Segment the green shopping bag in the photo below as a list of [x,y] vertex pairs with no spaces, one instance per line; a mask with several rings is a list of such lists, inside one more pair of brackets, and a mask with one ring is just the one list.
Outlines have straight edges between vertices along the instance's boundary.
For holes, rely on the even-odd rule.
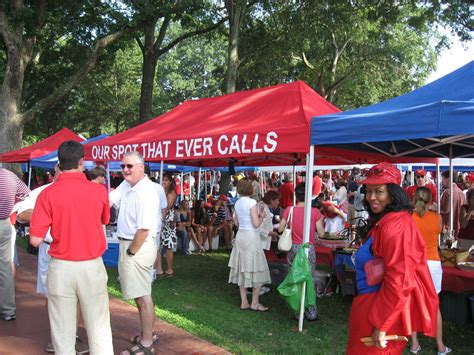
[[302,293],[303,283],[307,282],[306,288],[305,309],[316,305],[316,295],[314,287],[314,282],[312,276],[310,263],[305,253],[305,249],[310,247],[308,243],[305,243],[298,251],[293,261],[292,266],[287,276],[277,289],[280,294],[286,301],[291,309],[296,313],[300,312],[301,297]]

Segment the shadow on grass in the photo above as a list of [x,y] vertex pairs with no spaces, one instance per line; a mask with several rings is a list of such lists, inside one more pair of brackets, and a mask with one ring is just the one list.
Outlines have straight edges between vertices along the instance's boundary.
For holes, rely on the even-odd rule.
[[[272,292],[261,297],[261,303],[271,308],[269,312],[241,311],[238,287],[227,283],[229,271],[227,264],[229,255],[224,252],[214,252],[201,255],[186,256],[176,253],[175,258],[175,276],[171,278],[159,278],[153,285],[153,297],[158,317],[199,337],[205,339],[234,353],[291,353],[312,354],[344,354],[348,335],[348,321],[351,299],[337,295],[316,299],[320,317],[317,322],[305,322],[302,334],[297,331],[297,322],[283,300],[277,293],[276,289],[272,286]],[[472,340],[474,336],[472,325],[460,326],[445,322],[445,342],[458,353],[472,353]],[[121,297],[116,269],[109,269],[109,292],[115,296]],[[426,349],[433,349],[435,344],[434,340],[420,336],[421,345]]]

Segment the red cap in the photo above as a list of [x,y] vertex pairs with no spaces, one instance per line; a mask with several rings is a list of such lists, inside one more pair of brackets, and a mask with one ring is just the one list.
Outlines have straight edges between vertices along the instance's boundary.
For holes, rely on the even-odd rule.
[[371,185],[372,184],[385,184],[392,183],[400,186],[401,180],[401,173],[396,167],[391,164],[384,162],[382,162],[370,168],[366,175],[365,179],[359,182],[359,184]]
[[228,199],[227,196],[225,194],[221,194],[219,197],[219,200],[224,201],[226,201],[227,203]]
[[415,172],[415,176],[426,176],[426,171],[422,169],[417,170]]

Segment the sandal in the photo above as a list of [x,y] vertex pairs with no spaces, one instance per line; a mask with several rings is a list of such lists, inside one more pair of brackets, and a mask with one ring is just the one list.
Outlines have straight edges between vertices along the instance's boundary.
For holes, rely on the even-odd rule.
[[254,311],[261,312],[265,312],[269,311],[269,308],[264,306],[260,304],[259,305],[258,303],[256,307],[252,307],[251,305],[250,309]]
[[141,354],[146,355],[151,355],[155,354],[156,349],[155,345],[156,345],[154,341],[149,347],[145,347],[139,340],[137,343],[132,345],[131,347],[126,349],[125,351],[127,351],[129,355],[137,355]]
[[[140,333],[133,337],[130,341],[131,344],[136,345],[141,339],[142,334]],[[152,339],[153,343],[158,343],[159,341],[158,335],[154,332],[152,334]]]

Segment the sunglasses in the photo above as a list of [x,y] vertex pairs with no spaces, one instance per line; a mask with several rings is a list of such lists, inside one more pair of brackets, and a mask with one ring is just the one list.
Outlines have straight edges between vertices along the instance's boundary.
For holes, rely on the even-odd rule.
[[126,168],[128,169],[132,169],[136,164],[120,164],[120,166],[122,170]]
[[423,178],[425,177],[421,175],[417,175],[416,177],[417,179],[422,178]]

